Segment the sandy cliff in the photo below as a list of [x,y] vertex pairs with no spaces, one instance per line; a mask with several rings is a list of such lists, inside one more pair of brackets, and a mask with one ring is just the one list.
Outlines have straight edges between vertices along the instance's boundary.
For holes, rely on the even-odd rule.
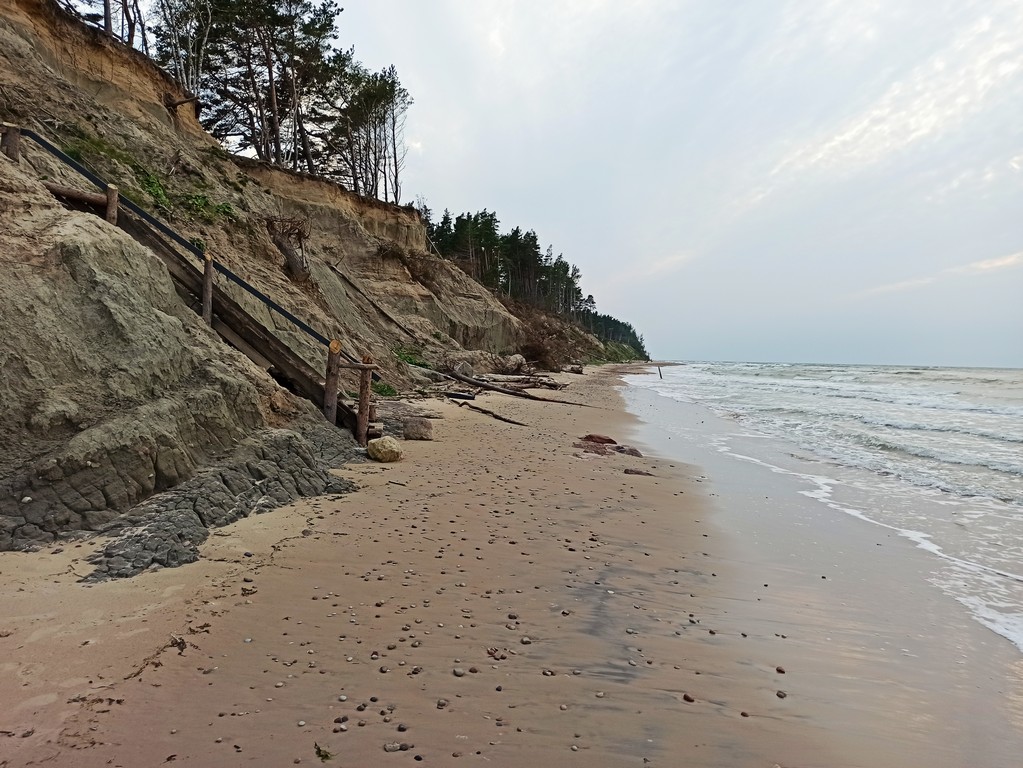
[[[88,190],[88,181],[28,141],[18,164],[0,156],[0,242],[8,278],[0,283],[0,395],[4,400],[0,428],[6,447],[0,459],[0,549],[50,540],[72,530],[97,530],[126,523],[123,515],[145,499],[226,466],[239,470],[220,478],[223,500],[215,514],[192,505],[199,527],[243,514],[252,484],[267,482],[267,469],[254,467],[253,455],[282,466],[281,499],[329,488],[323,456],[337,462],[352,446],[341,433],[325,438],[313,405],[284,391],[268,374],[209,332],[177,295],[161,259],[95,215],[68,210],[44,189],[43,179]],[[470,349],[512,353],[523,336],[520,323],[491,294],[451,265],[426,254],[424,225],[415,211],[359,198],[328,182],[227,155],[201,128],[190,104],[172,110],[164,104],[185,95],[149,60],[70,18],[49,0],[0,0],[0,119],[35,130],[189,239],[328,338],[337,337],[353,355],[370,354],[383,365],[385,378],[401,387],[416,375],[391,353],[399,345],[438,355]],[[221,282],[234,299],[318,371],[323,365],[323,346],[241,290]],[[285,272],[283,255],[270,237],[267,221],[277,219],[299,220],[309,233],[301,244],[311,268],[310,280],[295,283]]]

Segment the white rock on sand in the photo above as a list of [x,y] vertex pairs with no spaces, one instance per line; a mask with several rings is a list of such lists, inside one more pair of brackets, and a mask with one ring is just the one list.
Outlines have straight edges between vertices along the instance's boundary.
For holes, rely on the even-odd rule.
[[401,446],[393,437],[387,436],[371,440],[367,444],[367,453],[372,460],[387,463],[401,461],[403,454]]

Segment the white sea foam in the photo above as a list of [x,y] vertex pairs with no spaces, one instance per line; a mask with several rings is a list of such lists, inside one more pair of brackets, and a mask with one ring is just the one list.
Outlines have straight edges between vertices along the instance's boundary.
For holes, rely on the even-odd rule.
[[[933,583],[968,608],[977,621],[1023,648],[1023,485],[1023,376],[1022,371],[925,368],[906,369],[869,366],[818,366],[702,363],[663,369],[665,377],[633,376],[628,382],[671,399],[704,406],[737,424],[737,431],[710,438],[719,452],[793,477],[802,486],[801,494],[839,512],[893,532],[936,558]],[[793,461],[778,461],[766,442],[749,440],[750,435],[784,441]],[[732,448],[741,433],[743,451]],[[828,467],[826,472],[807,471],[806,467]]]

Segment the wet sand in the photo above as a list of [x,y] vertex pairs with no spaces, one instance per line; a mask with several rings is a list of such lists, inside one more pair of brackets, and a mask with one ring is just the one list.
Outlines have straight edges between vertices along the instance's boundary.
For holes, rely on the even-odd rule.
[[[636,428],[615,391],[613,369],[570,380],[560,397],[596,407],[535,403],[498,395],[484,397],[484,407],[531,426],[511,425],[448,403],[427,403],[444,417],[434,422],[435,442],[405,442],[406,458],[398,464],[350,465],[338,471],[362,486],[356,494],[316,499],[223,528],[206,544],[201,562],[120,582],[82,586],[90,544],[31,554],[0,553],[0,765],[154,766],[172,763],[200,766],[320,764],[344,766],[403,764],[522,766],[846,766],[965,765],[953,728],[964,702],[981,701],[1007,680],[977,679],[972,698],[958,696],[945,708],[930,684],[902,699],[887,696],[886,682],[870,679],[875,657],[847,652],[866,630],[885,631],[888,615],[845,614],[835,607],[862,585],[829,578],[815,562],[792,562],[778,545],[740,539],[700,468],[644,457],[593,454],[576,447],[579,436],[596,431],[622,440]],[[775,589],[765,605],[767,566]],[[1017,752],[989,751],[985,759]]]

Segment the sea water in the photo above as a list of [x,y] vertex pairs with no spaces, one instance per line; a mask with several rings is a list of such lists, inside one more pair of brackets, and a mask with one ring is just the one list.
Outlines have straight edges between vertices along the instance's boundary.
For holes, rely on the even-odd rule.
[[[754,463],[793,478],[795,490],[837,514],[846,514],[905,536],[935,559],[928,581],[964,605],[978,621],[1023,649],[1023,370],[758,363],[685,363],[644,374],[627,377],[625,395],[630,409],[673,439],[672,457],[699,463],[699,451],[710,449],[737,462]],[[666,406],[669,402],[686,403],[724,420],[714,430],[700,429]]]

